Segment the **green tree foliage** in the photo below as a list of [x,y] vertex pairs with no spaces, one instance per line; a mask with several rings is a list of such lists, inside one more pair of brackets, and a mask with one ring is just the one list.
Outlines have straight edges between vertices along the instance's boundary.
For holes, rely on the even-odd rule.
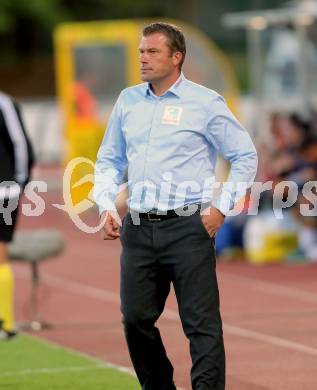
[[[30,39],[31,35],[50,33],[52,29],[58,22],[76,20],[92,20],[126,18],[159,17],[165,17],[180,18],[196,25],[217,40],[223,35],[226,40],[226,33],[221,25],[221,16],[227,12],[233,12],[250,9],[279,7],[285,0],[226,0],[219,2],[208,0],[94,0],[0,0],[0,37],[9,35],[15,37],[15,41],[22,39],[24,34]],[[35,45],[40,41],[31,39],[29,46]]]
[[[53,94],[53,78],[54,70],[52,58],[52,33],[55,26],[61,22],[78,21],[141,18],[168,18],[179,19],[192,24],[203,31],[225,50],[245,61],[243,56],[245,40],[243,30],[226,30],[221,23],[222,17],[225,13],[230,12],[280,7],[287,0],[225,0],[221,1],[205,0],[0,0],[0,45],[1,49],[0,76],[0,83],[4,89],[18,95],[26,95],[30,93],[42,94]],[[239,69],[246,69],[245,63],[240,61],[241,66],[237,70],[237,74],[241,73]],[[238,78],[242,80],[246,79],[245,74]]]
[[21,0],[0,0],[0,33],[5,34],[14,32],[16,28],[18,21],[22,19],[27,20],[33,25],[34,24],[41,28],[50,28],[59,21],[64,19],[67,15],[66,8],[63,7],[60,0],[29,0],[25,1]]

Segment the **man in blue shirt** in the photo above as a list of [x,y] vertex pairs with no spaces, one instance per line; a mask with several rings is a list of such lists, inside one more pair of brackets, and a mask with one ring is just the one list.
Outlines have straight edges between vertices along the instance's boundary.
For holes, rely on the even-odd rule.
[[[114,107],[96,162],[94,196],[104,222],[103,239],[110,240],[120,237],[122,244],[121,267],[121,306],[124,328],[130,355],[143,390],[167,390],[176,388],[173,381],[173,368],[166,354],[159,331],[154,324],[162,313],[172,282],[175,290],[184,331],[190,342],[190,351],[193,364],[191,374],[193,390],[215,389],[220,390],[225,388],[225,358],[216,271],[214,244],[214,236],[222,224],[226,215],[254,179],[257,166],[257,155],[251,139],[229,110],[222,97],[213,91],[186,79],[181,71],[186,52],[185,40],[181,31],[175,26],[163,23],[154,23],[144,28],[140,46],[140,64],[143,83],[123,90]],[[223,186],[220,196],[214,199],[212,195],[217,152],[232,164],[227,183]],[[115,206],[115,200],[127,172],[128,182],[128,212],[122,224]]]

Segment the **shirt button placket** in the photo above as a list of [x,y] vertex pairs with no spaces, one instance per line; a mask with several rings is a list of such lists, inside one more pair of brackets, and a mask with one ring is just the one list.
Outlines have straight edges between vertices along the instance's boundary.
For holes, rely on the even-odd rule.
[[[146,148],[145,153],[144,164],[143,181],[144,183],[147,179],[147,165],[149,153],[150,153],[151,139],[153,128],[156,124],[156,115],[158,110],[157,109],[159,105],[160,101],[159,98],[156,98],[154,103],[154,107],[152,117],[151,123],[148,136]],[[142,199],[144,202],[145,198],[145,189],[143,186],[142,195]]]

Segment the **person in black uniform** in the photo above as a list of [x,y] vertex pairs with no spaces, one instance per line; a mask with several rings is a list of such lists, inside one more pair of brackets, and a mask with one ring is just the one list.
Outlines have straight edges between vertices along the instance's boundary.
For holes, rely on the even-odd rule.
[[17,335],[14,329],[14,305],[13,301],[14,291],[14,281],[11,267],[8,260],[7,251],[7,243],[12,240],[16,224],[18,212],[18,206],[20,195],[30,178],[30,173],[34,160],[32,147],[26,133],[18,104],[5,94],[0,91],[0,158],[1,162],[0,167],[0,339],[10,339]]

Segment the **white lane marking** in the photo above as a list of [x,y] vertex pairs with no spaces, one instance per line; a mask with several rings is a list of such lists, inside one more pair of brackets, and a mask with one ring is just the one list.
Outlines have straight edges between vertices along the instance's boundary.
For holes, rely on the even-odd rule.
[[250,277],[243,276],[237,275],[232,274],[225,271],[218,271],[218,274],[231,279],[247,289],[251,289],[273,295],[291,298],[301,301],[312,303],[317,303],[317,293],[303,291],[300,289],[292,287],[281,286],[275,283],[271,282],[265,282],[254,279]]
[[317,349],[302,344],[277,337],[253,331],[243,328],[226,324],[224,324],[224,331],[234,335],[258,341],[293,350],[315,356],[317,356]]
[[102,366],[106,368],[112,368],[117,370],[121,372],[127,373],[131,375],[136,376],[135,372],[132,368],[124,366],[119,365],[105,361],[81,351],[79,351],[70,347],[58,344],[58,343],[51,340],[45,338],[45,339],[34,336],[32,336],[29,334],[26,336],[29,338],[33,338],[43,343],[44,344],[48,345],[57,350],[67,351],[68,352],[72,354],[74,354],[95,362],[98,366]]
[[[224,330],[230,334],[241,337],[246,338],[276,346],[286,348],[311,355],[317,356],[317,349],[309,347],[303,344],[294,342],[273,336],[239,327],[224,323]],[[68,291],[81,295],[104,301],[109,301],[117,303],[119,300],[118,294],[113,293],[109,291],[103,290],[77,282],[70,281],[70,280],[54,276],[44,275],[45,282]],[[165,309],[162,316],[167,319],[174,320],[178,320],[179,318],[177,311],[169,309]],[[18,271],[16,275],[25,277],[26,273]]]
[[[97,367],[112,368],[116,370],[133,376],[136,377],[136,374],[133,368],[131,367],[122,366],[105,361],[98,358],[94,356],[92,356],[86,353],[73,349],[69,347],[65,347],[64,345],[60,345],[57,343],[47,339],[43,340],[44,339],[40,339],[43,343],[47,344],[56,349],[60,349],[83,357],[95,362],[97,365]],[[34,336],[28,335],[26,336],[29,337],[35,338],[39,341],[39,338]],[[184,388],[178,387],[177,386],[177,390],[185,390]]]
[[[233,335],[255,340],[255,341],[259,341],[277,346],[286,348],[312,355],[317,356],[317,349],[302,344],[277,337],[265,334],[239,327],[231,325],[224,323],[223,325],[224,331],[228,333]],[[179,316],[177,312],[169,309],[165,309],[163,315],[166,319],[175,320],[179,319]]]
[[[80,282],[76,282],[69,279],[42,273],[41,276],[41,280],[45,283],[49,284],[53,287],[61,288],[71,293],[78,294],[95,299],[98,299],[104,301],[110,301],[115,303],[119,303],[120,301],[119,293],[115,293],[107,290],[98,288],[84,284]],[[29,279],[29,274],[25,268],[18,268],[14,270],[15,276],[25,279]]]
[[[248,277],[235,275],[227,272],[219,271],[218,273],[230,278],[234,281],[246,288],[247,288],[273,295],[287,297],[311,303],[317,303],[317,293],[306,292],[296,288],[281,286],[275,283],[258,281]],[[116,293],[77,282],[57,276],[43,274],[45,275],[41,275],[43,281],[46,281],[53,286],[62,288],[68,291],[76,294],[81,293],[88,297],[120,303],[119,293]],[[14,271],[19,276],[27,277],[28,273],[25,268],[19,268]]]
[[[29,375],[57,373],[70,372],[74,371],[75,372],[103,369],[110,368],[130,375],[136,377],[135,370],[134,372],[133,368],[122,366],[104,361],[95,357],[68,347],[62,346],[57,343],[50,340],[40,338],[28,334],[25,337],[36,339],[37,341],[50,346],[55,349],[65,351],[85,358],[96,363],[96,365],[86,366],[61,367],[55,368],[26,369],[17,371],[0,372],[0,378],[4,376]],[[183,388],[177,387],[177,390],[186,390]]]
[[18,376],[27,375],[49,374],[55,374],[67,372],[77,372],[91,370],[105,369],[107,367],[99,365],[101,366],[77,366],[63,367],[49,368],[27,369],[26,369],[15,371],[0,372],[0,377]]

